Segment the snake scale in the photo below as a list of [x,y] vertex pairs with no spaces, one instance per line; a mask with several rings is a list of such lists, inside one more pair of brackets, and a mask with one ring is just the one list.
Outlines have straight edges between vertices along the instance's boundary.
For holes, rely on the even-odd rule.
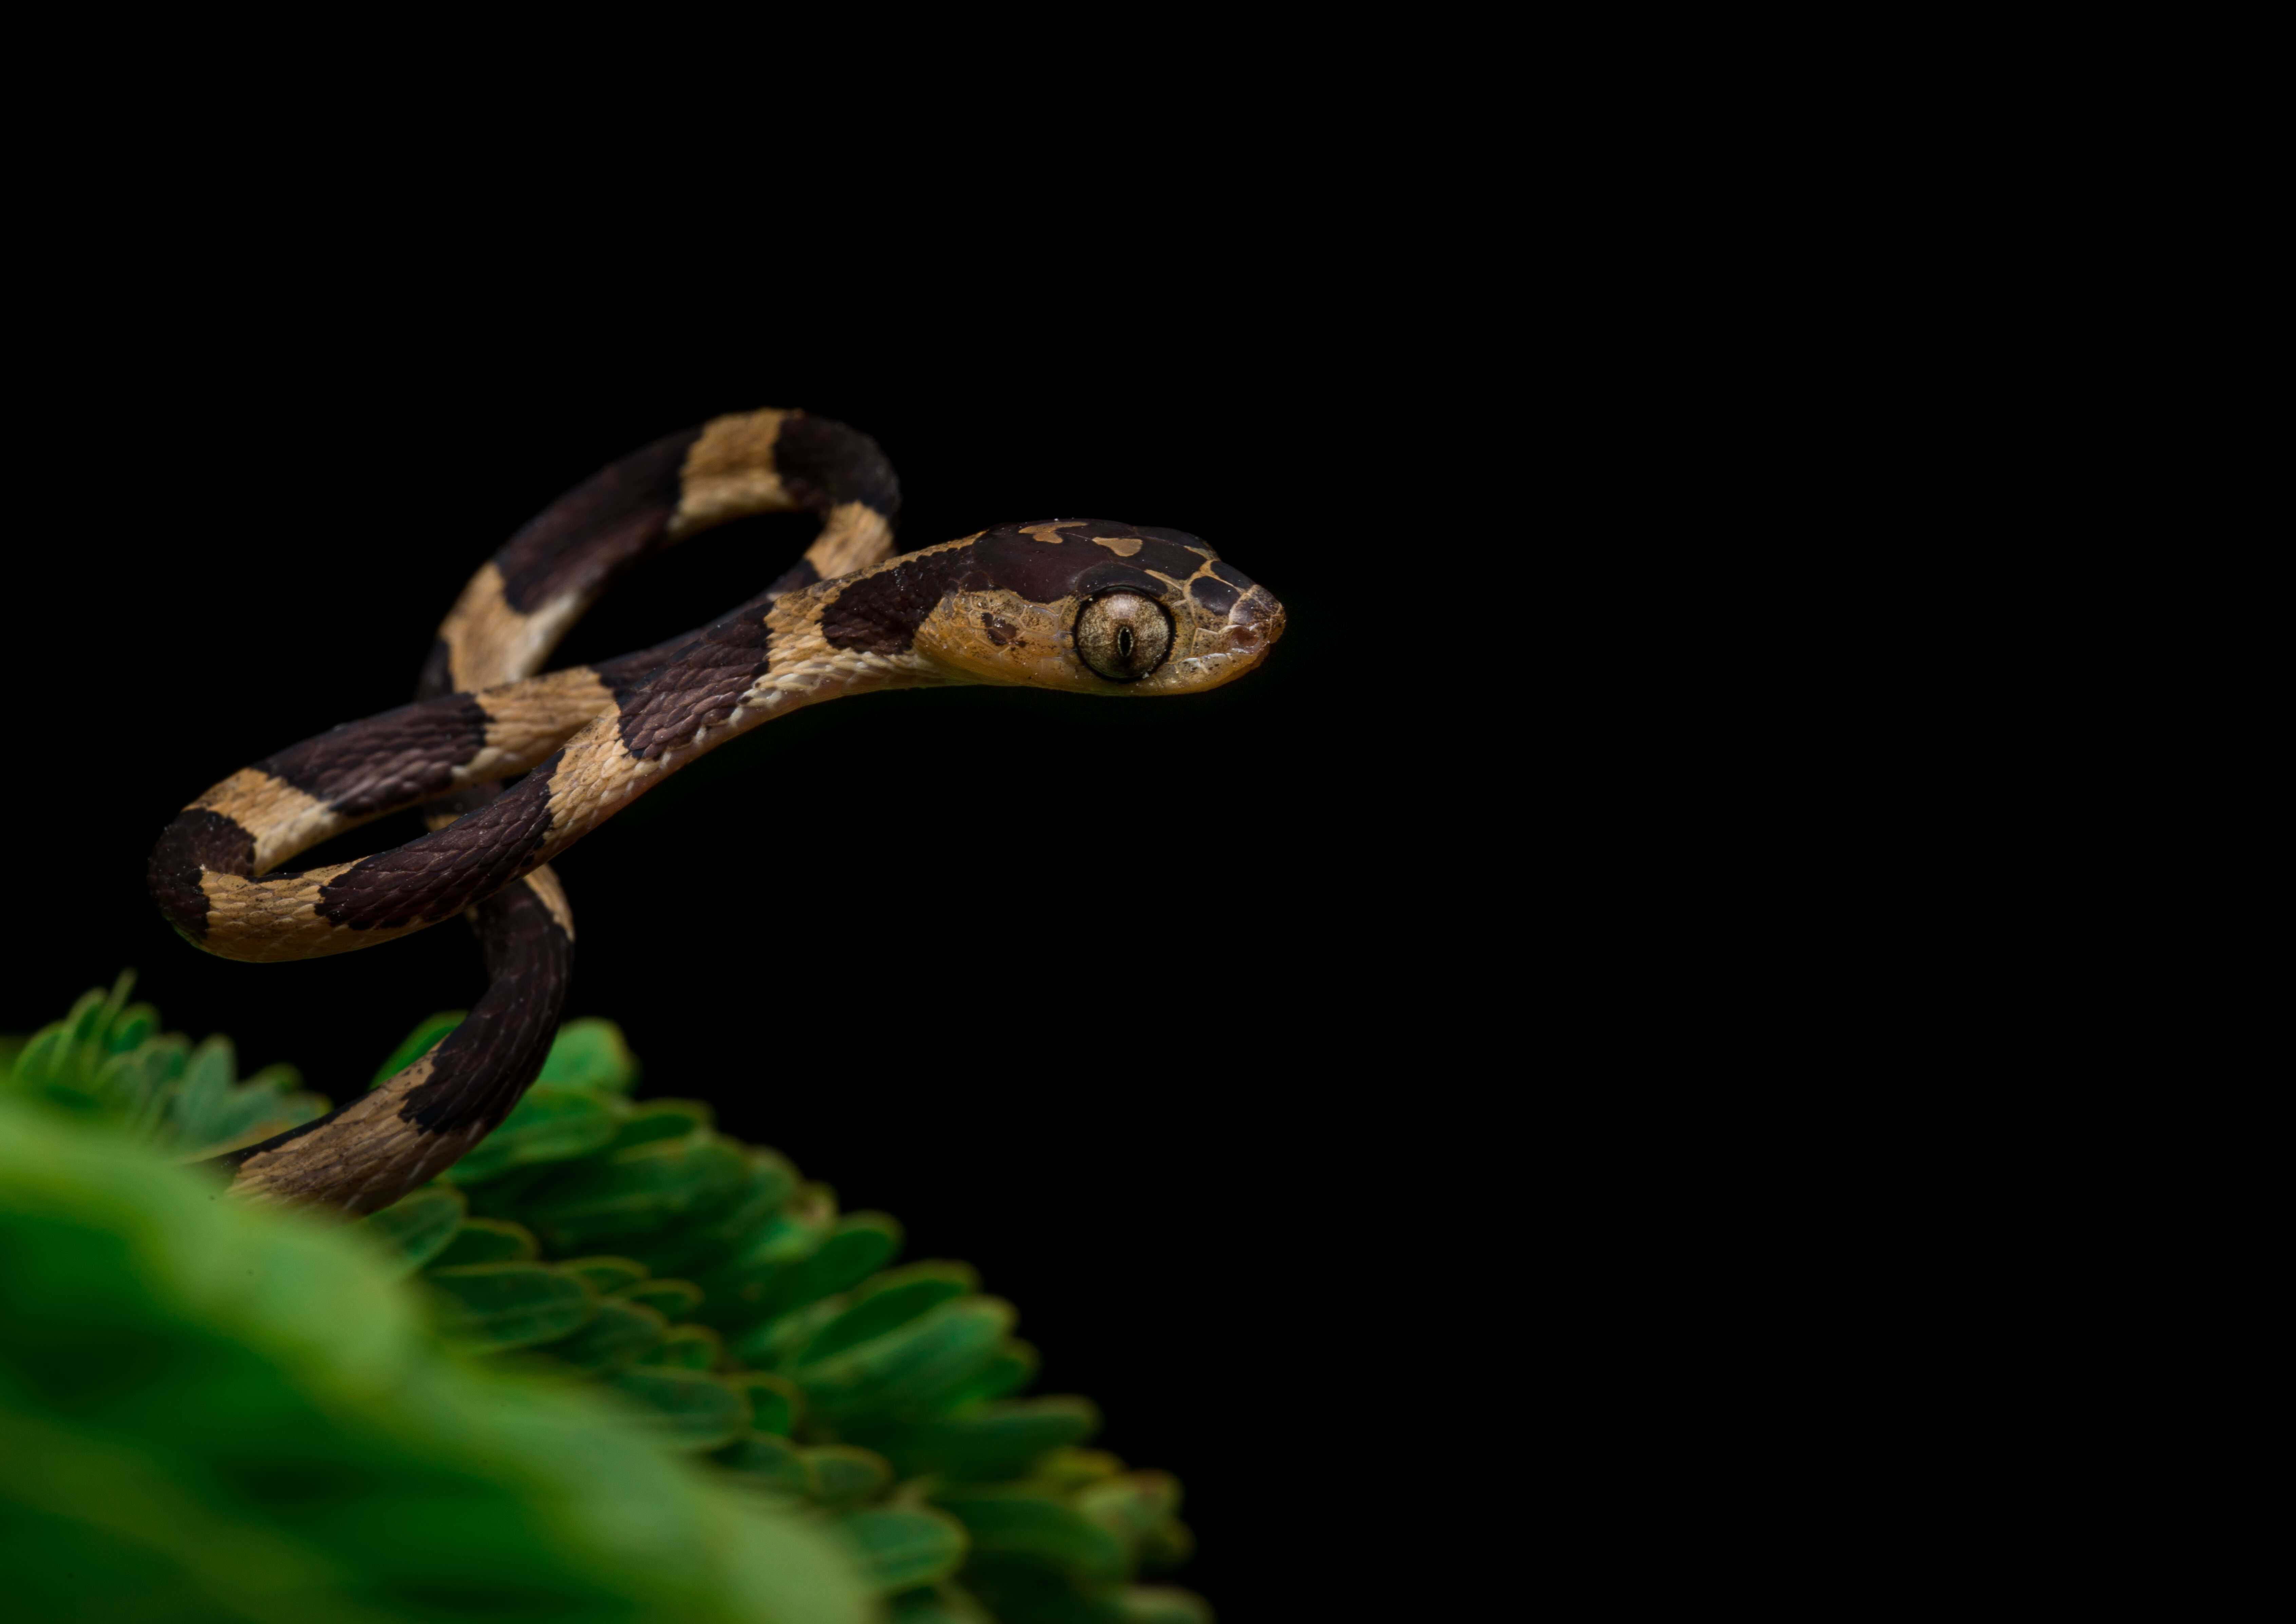
[[[893,552],[899,483],[876,441],[840,423],[791,410],[734,414],[664,438],[602,470],[531,520],[477,572],[442,624],[411,704],[329,731],[231,775],[184,808],[160,834],[147,867],[150,893],[180,935],[213,955],[259,963],[365,948],[465,914],[478,934],[490,984],[467,1019],[440,1043],[370,1092],[320,1119],[220,1158],[238,1194],[357,1214],[381,1208],[453,1164],[504,1120],[538,1073],[564,1009],[572,966],[573,919],[550,862],[631,801],[698,757],[773,718],[832,698],[898,687],[1013,684],[1108,696],[1201,693],[1234,680],[1263,661],[1284,627],[1282,605],[1193,536],[1090,519],[1006,524],[906,554]],[[561,638],[620,573],[680,540],[740,517],[808,510],[823,522],[803,558],[758,596],[700,630],[619,659],[537,675]],[[392,850],[305,872],[277,872],[295,854],[381,816],[419,805],[430,832]]]

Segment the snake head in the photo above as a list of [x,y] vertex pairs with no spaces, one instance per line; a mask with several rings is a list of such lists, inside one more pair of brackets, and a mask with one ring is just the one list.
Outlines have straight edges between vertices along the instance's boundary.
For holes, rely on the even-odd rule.
[[1208,692],[1258,667],[1283,631],[1284,613],[1276,599],[1193,536],[1091,519],[1000,526],[956,543],[905,556],[849,582],[823,618],[831,643],[857,635],[889,639],[906,618],[910,649],[957,680],[1124,696]]

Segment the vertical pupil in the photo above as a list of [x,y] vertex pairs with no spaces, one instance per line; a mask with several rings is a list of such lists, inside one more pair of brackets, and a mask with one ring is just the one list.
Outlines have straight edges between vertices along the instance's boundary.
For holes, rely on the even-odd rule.
[[1117,636],[1117,645],[1119,657],[1126,660],[1129,660],[1133,652],[1135,643],[1134,634],[1129,627],[1119,627]]

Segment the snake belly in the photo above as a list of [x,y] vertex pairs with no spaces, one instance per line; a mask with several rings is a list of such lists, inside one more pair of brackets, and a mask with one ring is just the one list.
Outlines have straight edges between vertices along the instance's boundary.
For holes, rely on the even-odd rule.
[[[795,411],[767,410],[719,417],[619,460],[552,504],[479,569],[442,624],[411,704],[329,731],[231,775],[185,807],[161,833],[146,868],[150,894],[181,936],[218,956],[264,963],[369,947],[464,914],[477,931],[490,984],[467,1019],[422,1058],[328,1116],[219,1158],[242,1195],[359,1214],[381,1208],[450,1166],[502,1121],[538,1073],[564,1009],[572,969],[573,917],[551,861],[686,762],[801,706],[877,689],[972,684],[1028,685],[1112,697],[1192,693],[1218,687],[1259,665],[1284,627],[1279,603],[1193,535],[1084,518],[1000,525],[940,545],[894,554],[899,483],[877,443],[845,425]],[[737,518],[788,510],[816,513],[823,526],[801,559],[758,596],[699,630],[616,660],[537,675],[574,621],[625,571],[687,537]],[[368,857],[299,873],[278,868],[299,851],[381,816],[420,806],[430,832]]]

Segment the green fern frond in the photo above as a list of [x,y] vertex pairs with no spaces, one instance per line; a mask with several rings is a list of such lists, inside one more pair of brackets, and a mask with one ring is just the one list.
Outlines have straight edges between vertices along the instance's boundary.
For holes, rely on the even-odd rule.
[[[637,1064],[613,1023],[585,1019],[562,1027],[541,1078],[503,1126],[445,1177],[363,1222],[398,1262],[439,1294],[441,1326],[469,1349],[562,1364],[649,1412],[665,1445],[706,1456],[760,1495],[828,1520],[845,1532],[902,1624],[994,1620],[1007,1624],[1204,1624],[1210,1610],[1189,1592],[1137,1581],[1183,1562],[1192,1548],[1175,1480],[1082,1447],[1100,1426],[1096,1407],[1078,1396],[1021,1397],[1038,1367],[1035,1349],[1012,1334],[1016,1315],[963,1263],[929,1260],[892,1267],[904,1239],[898,1221],[880,1212],[841,1213],[830,1187],[806,1180],[783,1155],[718,1134],[706,1103],[629,1100]],[[452,1029],[451,1015],[421,1024],[377,1074],[388,1076]]]
[[[718,1134],[706,1103],[629,1099],[639,1065],[612,1022],[585,1019],[562,1027],[540,1078],[509,1119],[447,1175],[357,1226],[390,1267],[424,1284],[442,1336],[480,1360],[555,1370],[643,1418],[660,1446],[701,1460],[750,1500],[833,1528],[899,1624],[1210,1624],[1210,1608],[1191,1592],[1141,1580],[1179,1566],[1191,1552],[1177,1480],[1085,1447],[1100,1424],[1095,1407],[1078,1396],[1023,1397],[1039,1365],[1008,1302],[985,1294],[969,1265],[936,1259],[896,1266],[904,1234],[885,1213],[840,1213],[835,1195],[775,1152]],[[180,1158],[216,1153],[311,1120],[327,1108],[284,1066],[237,1081],[228,1040],[161,1034],[151,1006],[127,1003],[132,973],[26,1040],[0,1039],[0,1091],[114,1127]],[[422,1021],[376,1070],[378,1084],[440,1041],[463,1017],[453,1011]]]
[[695,1624],[866,1624],[873,1611],[849,1553],[803,1517],[764,1505],[651,1447],[578,1385],[457,1359],[423,1332],[406,1290],[353,1230],[217,1198],[217,1185],[123,1137],[0,1097],[0,1530],[12,1618],[39,1620],[493,1624],[510,1619],[584,1624],[673,1619]]
[[66,1017],[24,1039],[0,1039],[0,1089],[77,1116],[105,1120],[135,1138],[188,1159],[221,1153],[312,1120],[329,1108],[324,1098],[301,1091],[301,1078],[292,1066],[272,1065],[244,1079],[237,1079],[234,1051],[229,1038],[214,1035],[195,1046],[183,1034],[160,1032],[158,1013],[148,1004],[127,1002],[135,972],[123,971],[109,992],[91,988]]

